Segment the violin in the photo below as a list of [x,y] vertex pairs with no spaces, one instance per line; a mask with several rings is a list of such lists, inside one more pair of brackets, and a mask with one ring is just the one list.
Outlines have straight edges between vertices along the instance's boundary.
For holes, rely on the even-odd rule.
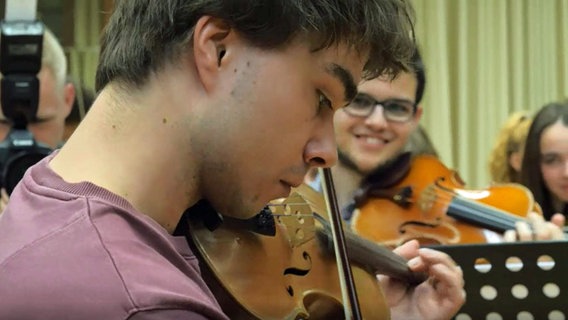
[[483,243],[500,241],[502,232],[509,229],[514,229],[516,221],[523,220],[531,210],[543,214],[531,192],[521,184],[510,184],[494,185],[481,190],[469,190],[464,188],[465,184],[456,171],[449,169],[435,157],[430,155],[420,155],[411,160],[409,155],[401,159],[410,162],[407,170],[394,179],[390,178],[389,185],[374,185],[369,182],[357,193],[351,226],[356,233],[366,238],[395,247],[411,239],[417,239],[422,245],[477,243]]
[[[325,205],[322,195],[305,185],[292,190],[289,197],[271,202],[260,214],[249,220],[236,220],[224,216],[222,223],[215,225],[201,219],[186,219],[190,244],[200,261],[202,275],[226,314],[235,319],[344,319],[343,302],[338,270],[331,243],[332,238]],[[377,273],[389,275],[416,284],[425,280],[425,275],[412,273],[406,264],[406,260],[385,248],[345,230],[345,236],[355,288],[360,293],[358,302],[363,319],[389,319],[389,309],[384,300],[380,286],[376,278]],[[215,212],[206,212],[203,216],[215,216]],[[205,212],[202,207],[196,211]]]

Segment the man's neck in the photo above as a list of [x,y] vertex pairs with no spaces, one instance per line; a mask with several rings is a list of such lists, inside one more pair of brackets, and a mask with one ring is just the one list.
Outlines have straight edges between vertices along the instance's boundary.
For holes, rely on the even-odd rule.
[[[199,199],[196,187],[198,181],[192,181],[198,176],[194,171],[196,166],[192,162],[190,149],[179,151],[180,146],[188,146],[184,141],[175,140],[180,134],[173,131],[182,126],[174,122],[181,117],[172,110],[161,106],[180,102],[169,101],[166,93],[154,96],[146,96],[138,101],[128,101],[131,105],[116,105],[116,100],[107,90],[103,90],[93,105],[87,116],[58,154],[50,163],[51,168],[66,181],[72,183],[88,181],[124,198],[138,210],[151,218],[164,227],[169,233],[173,231],[185,209]],[[141,136],[147,131],[147,136]],[[184,158],[179,155],[189,155]]]

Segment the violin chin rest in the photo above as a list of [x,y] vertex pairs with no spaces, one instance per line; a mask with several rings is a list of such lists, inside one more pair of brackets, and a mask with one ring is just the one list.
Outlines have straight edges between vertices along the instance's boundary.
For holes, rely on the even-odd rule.
[[304,305],[307,311],[308,311],[309,319],[342,319],[345,314],[344,310],[344,306],[337,300],[330,296],[316,291],[317,292],[311,292],[305,295],[304,300]]

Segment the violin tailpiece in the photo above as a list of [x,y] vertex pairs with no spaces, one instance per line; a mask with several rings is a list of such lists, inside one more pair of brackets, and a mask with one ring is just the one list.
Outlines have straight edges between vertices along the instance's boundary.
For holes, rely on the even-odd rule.
[[311,207],[302,196],[294,192],[282,202],[280,206],[272,206],[274,213],[277,217],[277,221],[282,225],[286,236],[292,248],[297,247],[315,238],[315,224]]

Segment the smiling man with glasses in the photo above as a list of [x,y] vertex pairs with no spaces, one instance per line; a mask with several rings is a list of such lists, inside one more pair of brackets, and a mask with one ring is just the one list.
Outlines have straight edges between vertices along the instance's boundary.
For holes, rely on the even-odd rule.
[[[338,201],[341,208],[345,208],[352,200],[352,195],[358,188],[362,180],[372,172],[386,163],[397,158],[403,151],[412,134],[417,127],[422,114],[422,108],[420,104],[424,91],[426,81],[424,67],[419,53],[415,52],[412,61],[414,72],[402,72],[396,78],[382,77],[362,82],[358,87],[358,93],[349,105],[337,111],[334,117],[335,133],[338,150],[339,161],[332,169],[335,180]],[[316,189],[320,189],[318,176],[308,183]]]
[[[357,94],[350,104],[335,113],[334,118],[335,131],[339,160],[332,170],[334,178],[338,203],[346,220],[350,220],[354,207],[354,195],[362,183],[375,181],[379,172],[388,174],[396,170],[404,170],[400,156],[404,153],[413,133],[418,127],[423,110],[420,104],[423,96],[426,82],[424,67],[420,54],[416,51],[411,62],[415,72],[402,72],[395,78],[381,77],[359,83]],[[564,225],[563,221],[554,224],[544,221],[541,216],[536,215],[530,217],[532,227],[525,223],[518,225],[516,230],[510,230],[505,233],[505,241],[563,239],[563,234],[558,225]],[[318,174],[306,178],[307,182],[317,190],[321,190]],[[398,175],[394,172],[393,177]]]
[[383,77],[363,82],[359,85],[357,96],[348,106],[337,112],[334,119],[336,136],[340,161],[336,167],[337,171],[348,170],[363,176],[367,175],[378,167],[400,154],[418,124],[422,114],[420,103],[423,95],[425,84],[424,68],[419,54],[416,53],[413,58],[414,72],[405,72],[400,74],[394,79]]

